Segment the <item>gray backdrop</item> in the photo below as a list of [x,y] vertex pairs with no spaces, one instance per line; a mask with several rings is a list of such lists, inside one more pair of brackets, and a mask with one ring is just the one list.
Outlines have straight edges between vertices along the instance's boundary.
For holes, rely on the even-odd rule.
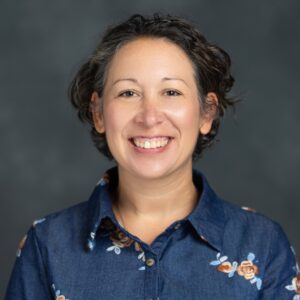
[[231,112],[226,115],[219,137],[220,141],[194,166],[206,174],[211,184],[220,196],[239,205],[254,207],[260,212],[281,223],[294,247],[300,254],[300,201],[299,197],[300,159],[299,119],[300,109],[299,93],[300,41],[300,1],[258,1],[214,1],[210,0],[174,1],[49,1],[35,0],[19,1],[7,0],[0,3],[0,30],[1,36],[0,101],[1,165],[0,170],[1,182],[1,233],[2,239],[1,254],[0,299],[4,291],[13,264],[18,243],[29,227],[33,220],[87,199],[100,176],[111,164],[94,149],[86,127],[80,124],[67,99],[66,93],[69,81],[79,65],[94,47],[101,32],[108,25],[128,17],[132,13],[164,12],[184,16],[195,22],[208,38],[226,49],[233,58],[233,71],[236,78],[235,93],[241,95],[245,101],[238,106],[236,118]]

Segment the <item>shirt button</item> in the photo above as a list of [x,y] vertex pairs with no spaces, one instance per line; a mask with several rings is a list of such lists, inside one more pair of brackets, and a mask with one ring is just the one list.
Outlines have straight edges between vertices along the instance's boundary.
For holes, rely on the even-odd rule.
[[175,230],[179,229],[181,226],[180,222],[179,224],[178,222],[174,227]]
[[152,258],[148,258],[146,261],[146,265],[150,267],[155,264],[155,260]]

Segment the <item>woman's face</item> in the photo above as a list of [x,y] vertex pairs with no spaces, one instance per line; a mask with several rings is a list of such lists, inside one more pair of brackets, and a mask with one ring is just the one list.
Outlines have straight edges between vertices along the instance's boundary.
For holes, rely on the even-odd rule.
[[[204,118],[200,114],[200,110],[197,87],[193,72],[192,64],[187,55],[176,45],[163,39],[153,38],[141,38],[122,46],[114,56],[108,70],[102,99],[100,99],[95,91],[92,96],[92,101],[99,104],[103,100],[103,113],[93,111],[95,127],[98,132],[105,132],[109,148],[119,167],[135,175],[149,179],[161,177],[178,170],[191,167],[193,151],[200,131],[204,134],[209,132],[212,122],[212,118]],[[158,148],[152,147],[163,146]]]

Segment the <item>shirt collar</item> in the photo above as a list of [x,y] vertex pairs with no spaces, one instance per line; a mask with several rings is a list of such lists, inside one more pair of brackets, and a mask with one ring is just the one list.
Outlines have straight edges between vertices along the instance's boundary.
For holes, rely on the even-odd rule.
[[196,206],[192,212],[186,217],[190,221],[197,233],[200,238],[205,241],[219,251],[223,250],[222,249],[223,241],[223,235],[226,221],[224,209],[224,202],[217,195],[211,187],[203,173],[198,170],[193,168],[193,181],[198,191],[202,191]]
[[[202,191],[195,208],[185,219],[189,221],[197,233],[200,239],[219,251],[221,251],[223,242],[223,234],[226,220],[224,211],[223,202],[215,193],[209,184],[203,173],[193,168],[193,181],[198,191]],[[106,222],[108,217],[116,225],[117,221],[112,210],[110,191],[116,188],[118,184],[118,170],[116,165],[106,171],[94,189],[89,199],[89,234],[87,240],[87,244],[88,250],[93,250],[96,244],[95,240],[100,228],[105,228],[109,223]]]

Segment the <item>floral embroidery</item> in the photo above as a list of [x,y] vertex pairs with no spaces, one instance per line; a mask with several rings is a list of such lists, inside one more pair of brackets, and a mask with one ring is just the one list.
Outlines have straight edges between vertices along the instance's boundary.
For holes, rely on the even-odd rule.
[[244,206],[240,208],[244,210],[246,211],[255,212],[256,212],[256,210],[250,207],[249,207]]
[[224,273],[228,274],[228,277],[233,277],[236,272],[239,275],[247,280],[249,280],[251,284],[257,283],[256,284],[256,286],[259,291],[261,288],[262,282],[261,278],[260,278],[256,276],[259,272],[258,266],[253,263],[255,256],[253,253],[249,253],[246,260],[243,261],[239,264],[235,261],[231,263],[231,262],[228,261],[228,257],[226,256],[221,256],[221,253],[218,253],[216,257],[217,259],[213,261],[210,262],[210,265],[217,266],[217,270]]
[[40,219],[34,220],[33,225],[32,223],[33,227],[36,227],[36,225],[41,223],[45,221],[46,219],[47,218],[44,218]]
[[243,277],[247,280],[253,279],[258,272],[258,267],[255,265],[254,265],[252,261],[246,260],[248,261],[242,261],[240,265],[238,266],[237,271],[240,276],[245,276]]
[[52,288],[54,292],[56,298],[54,299],[57,300],[71,300],[67,298],[63,295],[62,295],[60,290],[56,290],[55,286],[56,285],[52,284]]
[[[107,248],[106,251],[114,251],[117,255],[121,254],[121,249],[123,248],[127,248],[134,244],[134,247],[137,252],[142,252],[138,254],[138,259],[144,262],[145,262],[145,254],[140,244],[129,237],[123,232],[118,228],[115,227],[114,231],[111,233],[109,237],[112,242],[113,245]],[[145,270],[145,266],[143,265],[137,270]],[[107,221],[111,222],[110,220]]]
[[110,179],[108,174],[106,172],[101,178],[96,185],[100,185],[103,186],[107,184],[107,182],[108,184]]
[[117,229],[111,233],[110,237],[109,237],[112,241],[113,246],[110,247],[105,250],[110,251],[114,250],[115,253],[119,255],[121,252],[121,248],[125,248],[130,247],[133,242],[133,240],[131,239],[123,233],[120,229]]
[[[288,290],[291,291],[295,291],[295,296],[294,294],[293,300],[300,300],[300,269],[298,264],[296,261],[296,265],[293,268],[294,272],[295,270],[296,275],[292,280],[291,284],[284,287]],[[292,246],[291,249],[293,252],[295,256],[296,256],[295,252]]]
[[[21,256],[22,250],[24,247],[26,243],[27,237],[27,233],[21,240],[19,243],[17,251],[16,256],[19,257]],[[34,228],[37,224],[41,223],[46,220],[44,217],[43,219],[39,219],[34,221],[32,225]]]
[[27,238],[27,235],[25,235],[21,240],[19,243],[19,245],[16,256],[19,257],[21,256],[22,249],[24,248]]

